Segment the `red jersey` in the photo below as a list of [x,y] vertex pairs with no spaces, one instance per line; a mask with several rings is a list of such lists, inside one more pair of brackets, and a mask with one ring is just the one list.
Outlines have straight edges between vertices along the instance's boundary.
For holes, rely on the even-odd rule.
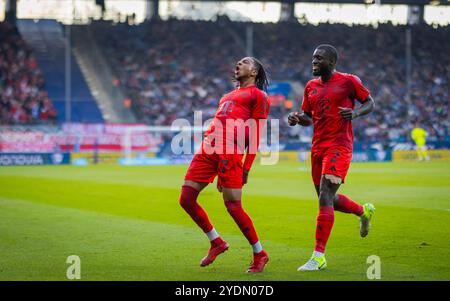
[[302,106],[302,110],[312,114],[314,128],[314,132],[312,144],[312,151],[319,151],[334,146],[343,146],[352,152],[354,139],[352,125],[351,121],[343,119],[339,113],[339,107],[354,108],[355,104],[355,99],[362,103],[365,101],[371,92],[362,84],[360,79],[354,75],[338,72],[334,72],[330,80],[324,83],[320,77],[309,81],[305,88]]
[[[238,141],[237,140],[237,127],[226,127],[227,120],[232,121],[241,120],[244,122],[254,118],[257,124],[259,119],[267,119],[270,108],[270,104],[266,93],[262,91],[255,86],[250,86],[243,88],[238,88],[224,95],[221,99],[213,120],[205,133],[204,144],[211,145],[215,143],[213,139],[217,139],[218,137],[211,138],[211,134],[215,131],[218,126],[221,126],[223,130],[223,135],[222,140],[225,146],[226,143],[234,145],[234,150],[236,151]],[[249,137],[250,132],[247,126],[245,133],[245,144],[244,148],[248,146],[250,138],[254,138],[258,140],[257,143],[259,145],[260,128],[258,128],[256,137]],[[246,159],[245,168],[249,170],[255,154],[251,154],[253,158],[248,154]]]

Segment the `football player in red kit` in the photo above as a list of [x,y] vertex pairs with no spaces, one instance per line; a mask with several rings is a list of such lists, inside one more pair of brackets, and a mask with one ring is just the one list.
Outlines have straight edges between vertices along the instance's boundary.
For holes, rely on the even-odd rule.
[[[319,198],[319,213],[317,218],[315,251],[309,261],[297,270],[302,271],[312,271],[326,268],[325,248],[334,223],[334,211],[356,214],[360,219],[360,236],[365,237],[368,233],[371,219],[375,209],[372,204],[361,205],[353,201],[346,196],[337,193],[338,188],[344,181],[352,159],[353,137],[352,120],[372,112],[374,108],[374,102],[368,90],[357,76],[339,72],[335,70],[338,54],[335,48],[330,45],[319,45],[313,53],[312,68],[313,75],[318,77],[309,81],[305,87],[301,111],[289,114],[288,121],[291,126],[298,124],[305,126],[314,125],[314,131],[311,152],[312,178]],[[355,100],[361,103],[361,107],[355,108]]]
[[[239,85],[236,89],[224,95],[221,99],[213,120],[205,134],[200,150],[194,155],[186,174],[179,201],[182,207],[209,238],[211,246],[207,254],[201,261],[200,266],[206,266],[212,263],[218,255],[226,251],[229,247],[228,243],[221,238],[209,219],[207,214],[197,201],[198,194],[218,175],[217,186],[222,195],[226,208],[252,247],[253,251],[253,260],[247,272],[252,273],[262,272],[269,259],[260,242],[251,219],[244,210],[241,202],[243,185],[247,183],[248,175],[255,157],[259,143],[260,134],[269,113],[269,101],[265,92],[268,82],[264,67],[258,60],[252,57],[245,57],[236,64],[235,71],[235,79]],[[245,124],[250,124],[254,120],[253,127],[245,125],[244,138],[242,144],[236,136]]]

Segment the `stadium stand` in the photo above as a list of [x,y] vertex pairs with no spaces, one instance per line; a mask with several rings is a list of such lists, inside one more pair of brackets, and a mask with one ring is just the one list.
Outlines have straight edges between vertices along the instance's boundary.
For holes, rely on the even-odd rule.
[[[262,60],[268,69],[273,83],[269,90],[275,104],[271,110],[271,118],[280,118],[280,140],[298,140],[298,129],[289,128],[286,122],[286,114],[300,105],[301,95],[292,94],[291,80],[306,84],[311,77],[310,66],[312,53],[316,44],[329,43],[337,46],[340,54],[338,70],[356,74],[370,88],[377,103],[376,111],[367,118],[358,119],[354,123],[356,141],[366,143],[380,142],[385,143],[410,141],[409,134],[413,121],[419,121],[429,134],[429,141],[450,142],[450,122],[448,117],[450,85],[450,43],[442,43],[449,35],[449,27],[433,27],[426,25],[411,25],[413,40],[411,89],[409,99],[407,94],[405,73],[405,26],[382,24],[376,28],[371,26],[349,26],[341,24],[322,24],[318,26],[295,23],[260,24],[254,23],[254,55]],[[231,22],[225,18],[217,22],[181,20],[151,21],[134,26],[123,23],[116,24],[106,21],[95,21],[88,26],[99,44],[127,98],[139,122],[151,125],[170,125],[175,118],[193,119],[193,110],[203,110],[203,121],[214,115],[220,96],[233,88],[232,65],[245,54],[244,36],[248,22]],[[44,72],[35,71],[41,97],[46,100],[39,103],[51,104],[43,88],[43,72],[47,84],[47,89],[61,120],[64,119],[64,88],[54,86],[61,76],[63,65],[63,35],[61,27],[54,21],[42,20],[37,23],[29,20],[19,20],[19,28],[30,46],[26,46],[16,33],[18,41],[7,42],[2,38],[2,54],[6,44],[20,44],[27,49],[28,57],[32,47]],[[74,121],[89,122],[102,122],[101,115],[76,64],[73,66],[73,99]],[[5,96],[2,96],[2,123],[16,123],[35,118],[15,117],[6,113]],[[2,90],[5,95],[5,75],[11,67],[3,63]],[[292,107],[288,107],[283,101],[296,96]],[[304,135],[310,136],[312,129],[302,129]],[[29,116],[37,116],[29,109]]]
[[16,28],[3,21],[0,25],[0,124],[42,124],[54,122],[57,116],[56,112],[45,88],[45,84],[44,77],[35,57],[30,48],[21,37]]
[[[32,20],[17,20],[18,26],[21,35],[35,55],[39,63],[46,80],[46,88],[50,97],[53,101],[58,114],[58,121],[63,123],[66,119],[65,112],[65,42],[63,27],[59,23],[54,20],[40,20],[36,22]],[[78,65],[72,53],[71,58],[71,80],[72,84],[71,91],[71,122],[103,123],[103,118],[98,106],[89,89]]]
[[159,125],[170,125],[173,119],[181,117],[191,119],[193,110],[203,110],[204,115],[211,117],[216,109],[218,100],[224,92],[233,88],[231,81],[232,72],[230,68],[242,52],[234,47],[234,43],[223,43],[232,38],[215,23],[207,22],[190,22],[168,21],[148,26],[144,25],[131,27],[123,24],[112,26],[106,22],[97,22],[91,26],[98,40],[110,62],[114,66],[120,81],[126,88],[128,95],[133,101],[132,105],[140,120],[150,124]]
[[[254,54],[268,66],[272,79],[281,80],[297,80],[305,84],[311,78],[310,63],[314,47],[322,43],[328,43],[336,45],[341,55],[337,70],[357,74],[370,89],[377,103],[376,112],[370,117],[355,121],[355,135],[358,141],[393,141],[400,142],[408,140],[412,122],[418,119],[429,132],[431,141],[448,141],[450,124],[448,120],[450,64],[450,43],[442,43],[449,35],[449,27],[436,28],[426,25],[415,25],[411,27],[413,36],[413,62],[410,100],[407,99],[405,72],[405,26],[381,25],[376,28],[369,26],[351,26],[337,24],[305,25],[294,23],[279,23],[275,24],[254,24]],[[208,116],[212,115],[222,94],[233,87],[230,67],[245,53],[229,31],[233,31],[243,37],[247,23],[222,20],[218,22],[178,20],[153,21],[136,26],[96,22],[90,25],[115,70],[122,85],[126,88],[136,113],[141,121],[149,124],[169,125],[174,118],[190,118],[193,110],[202,110]],[[285,110],[273,108],[271,116],[281,118],[281,134],[290,132],[285,122]],[[302,100],[300,96],[295,106]]]

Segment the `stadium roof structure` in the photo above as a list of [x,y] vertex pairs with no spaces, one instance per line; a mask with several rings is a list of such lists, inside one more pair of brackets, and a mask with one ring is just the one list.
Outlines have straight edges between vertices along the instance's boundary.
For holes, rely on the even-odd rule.
[[[450,5],[450,0],[378,0],[380,1],[374,0],[253,0],[256,2],[269,2],[292,3],[312,3],[347,4],[375,4],[378,2],[383,5],[420,5]],[[252,2],[252,0],[220,0],[220,2],[239,1]],[[218,2],[218,0],[198,0],[196,1],[214,2]],[[179,0],[182,1],[193,1],[191,0]]]

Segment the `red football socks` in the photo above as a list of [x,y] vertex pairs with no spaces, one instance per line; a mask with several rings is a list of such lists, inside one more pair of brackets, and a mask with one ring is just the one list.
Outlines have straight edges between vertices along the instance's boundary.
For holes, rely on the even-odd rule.
[[334,210],[346,213],[351,213],[360,216],[363,214],[364,210],[363,206],[353,201],[346,196],[338,193],[338,197],[337,202],[334,203]]
[[319,206],[319,214],[317,218],[316,235],[316,240],[315,251],[325,253],[325,248],[333,226],[334,222],[334,208],[331,206]]
[[240,229],[251,245],[255,244],[259,240],[254,227],[253,223],[251,219],[242,207],[241,200],[237,201],[225,201],[225,205],[228,211]]
[[212,230],[213,228],[212,224],[211,224],[207,214],[202,207],[198,204],[197,199],[199,192],[192,187],[187,185],[183,185],[179,202],[183,208],[191,217],[200,228],[206,233]]

